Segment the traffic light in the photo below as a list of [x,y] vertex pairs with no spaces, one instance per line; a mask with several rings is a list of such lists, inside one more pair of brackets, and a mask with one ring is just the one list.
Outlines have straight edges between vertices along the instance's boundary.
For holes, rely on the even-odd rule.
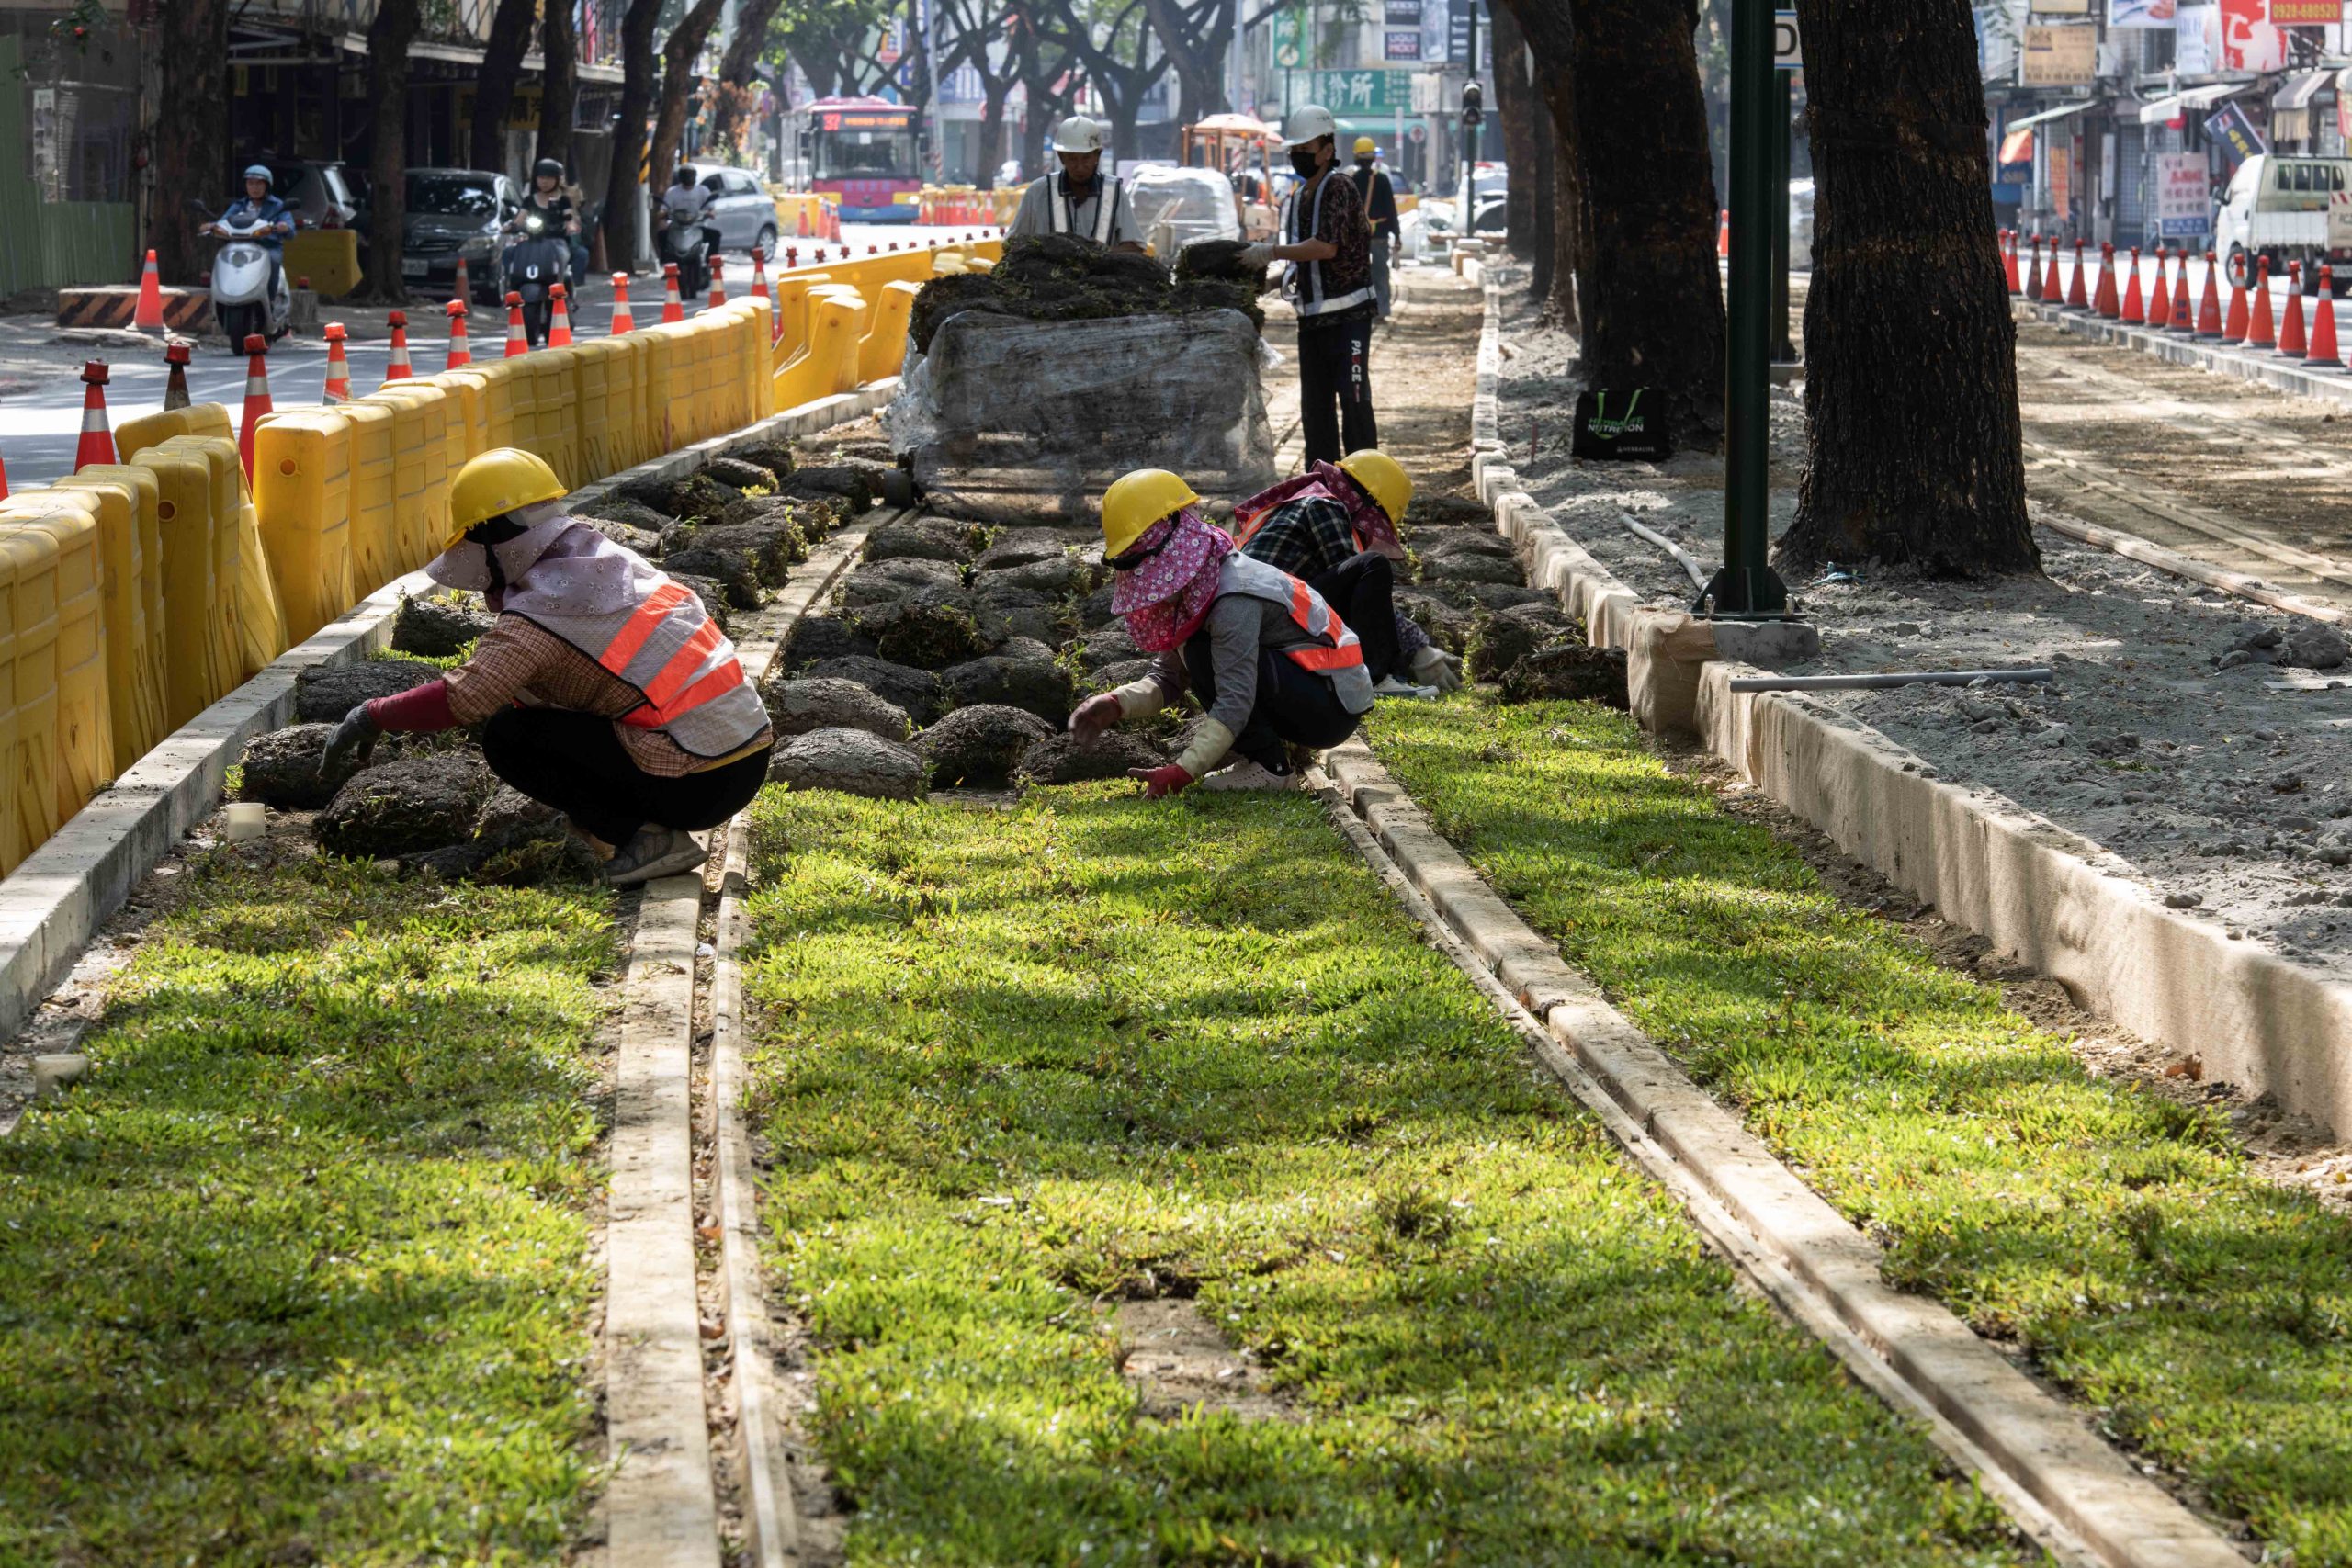
[[1463,88],[1461,110],[1461,124],[1474,128],[1483,122],[1483,92],[1479,83],[1474,80],[1465,83]]

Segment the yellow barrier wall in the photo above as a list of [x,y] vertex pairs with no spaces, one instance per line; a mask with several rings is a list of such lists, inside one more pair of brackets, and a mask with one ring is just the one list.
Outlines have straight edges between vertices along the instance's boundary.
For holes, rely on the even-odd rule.
[[295,643],[308,637],[361,597],[354,582],[350,528],[353,433],[350,418],[340,410],[324,409],[271,415],[256,431],[254,483],[262,541],[278,590],[288,637]]
[[860,349],[858,382],[869,382],[898,375],[903,367],[908,343],[910,312],[914,299],[921,289],[915,282],[900,280],[883,285],[879,304]]
[[808,348],[775,375],[775,401],[779,408],[791,408],[848,389],[842,383],[845,375],[854,388],[861,343],[859,332],[865,303],[854,288],[829,284],[809,293],[812,327]]
[[[46,773],[51,822],[61,825],[117,773],[107,665],[98,496],[87,491],[41,490],[0,504],[0,529],[45,535],[53,544],[43,555],[46,569],[17,581],[18,632],[34,657],[17,670],[46,675],[55,688],[47,723],[51,755]],[[45,664],[39,650],[47,647]]]
[[258,527],[245,510],[243,466],[235,442],[222,436],[188,435],[171,438],[157,450],[187,452],[200,456],[209,463],[212,478],[209,526],[217,598],[209,617],[218,657],[229,673],[207,701],[217,699],[283,651],[283,626],[265,576],[257,590],[245,547],[249,533],[258,552]]
[[154,473],[133,465],[95,465],[54,482],[52,492],[85,491],[95,503],[103,568],[102,590],[109,710],[114,744],[113,773],[120,773],[166,736],[160,544],[155,518],[160,491]]
[[343,229],[298,231],[285,241],[283,265],[289,282],[307,276],[312,288],[322,297],[339,298],[351,292],[364,278],[356,231]]
[[0,873],[12,870],[62,823],[56,810],[58,679],[56,583],[57,540],[46,531],[19,525],[0,510],[0,672],[6,676],[6,716],[0,718],[0,765],[5,765],[5,799],[0,799]]
[[215,636],[215,552],[212,536],[212,464],[200,454],[160,446],[140,449],[132,461],[156,474],[159,486],[158,512],[165,604],[166,721],[174,729],[185,724],[233,684],[231,667],[222,660],[223,643]]

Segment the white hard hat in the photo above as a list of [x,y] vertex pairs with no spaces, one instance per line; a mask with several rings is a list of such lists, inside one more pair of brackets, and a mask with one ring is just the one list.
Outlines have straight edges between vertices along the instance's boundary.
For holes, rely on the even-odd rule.
[[1325,137],[1336,137],[1337,129],[1334,118],[1327,108],[1319,106],[1308,105],[1294,110],[1284,123],[1284,140],[1286,147],[1296,148]]
[[1102,145],[1102,132],[1098,124],[1084,115],[1072,115],[1063,120],[1055,128],[1053,148],[1057,152],[1079,154],[1101,152]]

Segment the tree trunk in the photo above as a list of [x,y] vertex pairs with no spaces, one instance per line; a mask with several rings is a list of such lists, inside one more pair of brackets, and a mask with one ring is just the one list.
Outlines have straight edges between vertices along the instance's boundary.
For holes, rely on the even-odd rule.
[[577,183],[570,165],[577,92],[577,39],[571,0],[546,0],[546,12],[542,26],[542,50],[545,63],[541,109],[535,157],[552,158],[566,165],[568,178]]
[[1584,216],[1582,194],[1576,182],[1575,161],[1571,146],[1556,133],[1542,144],[1550,163],[1552,200],[1546,206],[1547,254],[1551,259],[1551,274],[1546,297],[1547,318],[1572,332],[1581,333],[1579,286],[1584,269],[1584,236],[1589,231]]
[[[1569,0],[1573,19],[1576,175],[1587,228],[1579,237],[1578,305],[1582,327],[1582,376],[1592,389],[1653,388],[1680,446],[1718,450],[1723,439],[1725,333],[1722,283],[1715,249],[1717,210],[1704,109],[1696,67],[1691,6],[1647,0]],[[1521,26],[1532,33],[1530,5],[1520,11]]]
[[[1495,108],[1509,168],[1515,170],[1536,170],[1535,122],[1543,111],[1535,101],[1528,56],[1520,29],[1508,5],[1492,8]],[[1537,182],[1513,177],[1506,186],[1506,243],[1512,254],[1525,259],[1536,254]]]
[[2027,519],[2011,314],[1995,236],[1982,94],[1971,9],[1963,0],[1798,0],[1800,31],[1806,40],[1809,130],[1816,186],[1815,263],[1805,317],[1808,463],[1794,523],[1780,543],[1781,558],[1796,570],[1830,559],[1911,565],[1936,575],[2038,571],[2041,560]]
[[153,147],[156,171],[155,196],[150,206],[148,244],[157,251],[160,276],[174,285],[196,285],[209,275],[209,255],[196,231],[202,220],[187,205],[192,198],[207,203],[207,213],[216,215],[243,186],[229,184],[229,96],[227,87],[228,0],[175,0],[161,8],[161,85]]
[[1534,94],[1531,85],[1528,118],[1532,155],[1532,193],[1538,197],[1531,201],[1532,268],[1530,295],[1532,301],[1549,306],[1557,277],[1556,218],[1561,200],[1556,141],[1548,108]]
[[522,60],[535,17],[535,0],[499,0],[484,47],[484,57],[478,73],[470,135],[470,168],[494,172],[507,172],[504,127],[522,70]]
[[653,134],[650,168],[654,178],[664,183],[677,164],[686,119],[686,100],[693,77],[692,67],[725,5],[725,0],[697,0],[674,27],[662,51],[662,68],[658,107]]
[[629,0],[621,28],[624,79],[613,139],[612,160],[602,219],[608,265],[616,268],[635,271],[642,259],[638,249],[637,210],[640,187],[639,170],[645,149],[644,125],[652,98],[655,61],[652,39],[663,0]]
[[994,189],[998,172],[1005,157],[1007,102],[1012,84],[1011,76],[987,73],[983,65],[984,96],[978,144],[978,164],[973,182],[983,189]]
[[1210,114],[1221,112],[1229,107],[1225,88],[1225,56],[1234,23],[1234,0],[1212,0],[1199,11],[1201,27],[1187,27],[1194,17],[1182,0],[1142,0],[1150,28],[1175,70],[1179,85],[1179,125],[1193,123]]
[[405,132],[410,48],[420,25],[420,0],[380,0],[368,34],[370,64],[366,109],[372,129],[370,237],[363,298],[378,303],[403,304],[408,300],[401,269],[404,241],[406,147]]
[[1579,290],[1586,268],[1585,240],[1589,231],[1584,192],[1577,180],[1577,128],[1578,121],[1575,86],[1575,30],[1566,5],[1559,0],[1510,0],[1511,12],[1532,65],[1532,95],[1539,100],[1544,134],[1539,141],[1538,159],[1550,158],[1550,172],[1537,188],[1551,192],[1549,203],[1539,202],[1547,242],[1536,261],[1549,319],[1573,331],[1580,330]]
[[722,57],[719,74],[722,85],[738,90],[721,92],[714,121],[713,139],[740,148],[741,141],[741,128],[757,93],[748,92],[755,79],[755,69],[765,53],[770,22],[781,5],[781,0],[752,0],[737,18],[736,30]]

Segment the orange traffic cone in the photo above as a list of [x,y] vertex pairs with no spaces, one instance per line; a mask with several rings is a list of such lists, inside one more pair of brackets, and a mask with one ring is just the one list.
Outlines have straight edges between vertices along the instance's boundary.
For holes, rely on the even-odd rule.
[[2154,283],[2146,315],[2147,324],[2160,331],[2169,323],[2171,317],[2170,294],[2165,269],[2167,257],[2166,248],[2158,246],[2154,254],[2155,266]]
[[2122,283],[2119,320],[2124,324],[2143,324],[2145,320],[2140,273],[2140,249],[2135,245],[2130,249],[2129,269]]
[[2064,300],[2060,265],[2063,244],[2053,234],[2048,268],[2044,276],[2044,290],[2041,302],[2051,305],[2063,307]]
[[663,324],[676,323],[684,320],[683,307],[679,286],[677,264],[668,263],[663,267],[664,288],[664,301],[661,320]]
[[411,378],[413,374],[409,347],[406,333],[406,318],[404,312],[396,310],[390,312],[388,319],[391,333],[391,341],[385,378],[386,382]]
[[2174,270],[2168,319],[2163,324],[2172,331],[2187,334],[2194,331],[2194,313],[2186,278],[2187,247],[2173,251]]
[[452,370],[469,366],[472,363],[468,329],[468,307],[463,298],[450,299],[444,308],[448,320],[448,352],[445,368]]
[[2244,345],[2252,348],[2270,349],[2275,344],[2274,321],[2269,290],[2269,262],[2264,257],[2259,264],[2250,303],[2251,310]]
[[504,356],[512,358],[526,354],[528,350],[525,331],[521,296],[519,292],[510,291],[504,296],[509,313]]
[[[1720,209],[1717,251],[1718,258],[1728,258],[1730,254],[1730,217],[1727,208]],[[954,221],[968,221],[968,219],[958,219]]]
[[557,283],[550,286],[551,320],[547,346],[553,347],[570,346],[573,340],[569,319],[566,284]]
[[2194,336],[2199,338],[2212,339],[2223,336],[2224,320],[2220,308],[2214,252],[2208,250],[2205,254],[2205,280],[2198,312]]
[[707,303],[708,308],[715,310],[724,305],[727,299],[723,283],[723,259],[714,254],[710,261],[710,287]]
[[2066,309],[2087,310],[2091,309],[2087,282],[2087,265],[2085,254],[2086,242],[2078,238],[2075,243],[2075,263],[2065,299]]
[[86,388],[81,433],[75,457],[74,472],[93,465],[111,465],[119,461],[110,431],[104,392],[109,375],[108,364],[100,360],[87,361],[80,377]]
[[168,367],[167,381],[163,405],[165,412],[190,406],[191,400],[187,380],[187,368],[191,360],[192,346],[187,340],[173,337],[166,340],[165,356]]
[[2222,335],[2229,342],[2243,342],[2249,331],[2249,311],[2246,283],[2242,279],[2233,278],[2231,284],[2231,299]]
[[755,247],[752,253],[753,272],[750,296],[764,300],[773,300],[765,273],[766,254],[763,248]]
[[837,204],[830,204],[827,209],[827,217],[828,239],[837,244],[842,243],[842,226],[839,208]]
[[468,262],[461,255],[458,262],[453,288],[454,299],[469,303],[472,297]]
[[2339,369],[2344,367],[2338,347],[2333,299],[2332,265],[2324,263],[2321,266],[2313,320],[2305,364],[2315,368]]
[[613,273],[612,277],[615,297],[610,333],[615,336],[624,335],[633,331],[634,325],[632,310],[628,296],[628,275],[624,273]]
[[2304,357],[2307,350],[2305,333],[2300,263],[2290,263],[2289,270],[2290,288],[2278,330],[2277,350],[2281,356],[2298,359]]
[[797,203],[797,238],[805,239],[811,238],[808,202],[805,198]]
[[148,249],[145,254],[134,311],[133,327],[141,331],[161,331],[164,326],[155,250]]
[[2023,291],[2025,299],[2030,302],[2040,299],[2041,290],[2041,254],[2042,237],[2038,231],[2031,238],[2031,247],[2030,268],[2027,276]]
[[327,407],[348,402],[352,400],[349,369],[345,346],[348,331],[342,322],[328,322],[322,331],[329,349],[322,401]]
[[2095,313],[2108,320],[2119,320],[2120,313],[2119,288],[2115,276],[2116,266],[2116,252],[2113,243],[2103,243],[2099,280],[2093,296]]
[[245,350],[249,356],[248,377],[239,439],[240,455],[248,480],[252,478],[255,432],[262,419],[272,412],[272,400],[268,383],[266,358],[268,342],[260,334],[249,334],[245,340]]
[[1997,231],[1997,243],[2002,264],[2006,287],[2013,298],[2020,292],[2019,275],[2017,262],[2015,235],[2012,231],[2002,230]]

